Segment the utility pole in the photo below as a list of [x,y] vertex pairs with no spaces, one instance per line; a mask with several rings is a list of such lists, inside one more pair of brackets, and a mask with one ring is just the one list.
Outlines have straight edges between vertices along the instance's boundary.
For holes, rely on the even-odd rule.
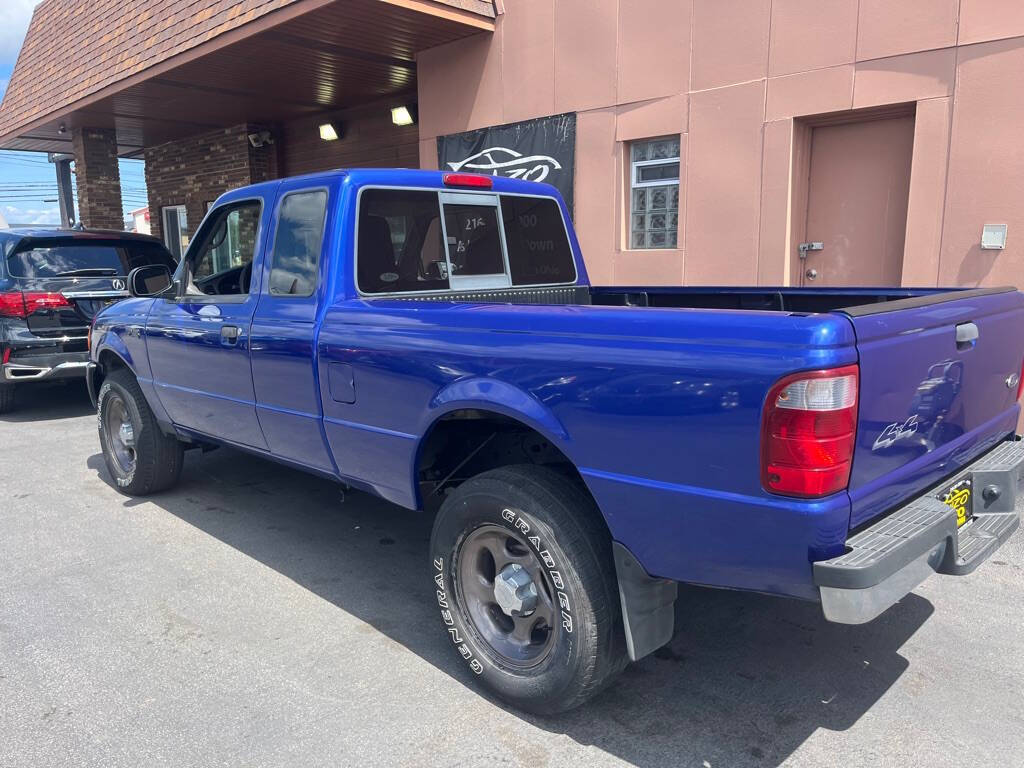
[[74,155],[62,153],[48,153],[48,160],[55,165],[58,190],[58,199],[62,227],[71,227],[75,220],[75,213],[71,179],[71,163],[74,159]]

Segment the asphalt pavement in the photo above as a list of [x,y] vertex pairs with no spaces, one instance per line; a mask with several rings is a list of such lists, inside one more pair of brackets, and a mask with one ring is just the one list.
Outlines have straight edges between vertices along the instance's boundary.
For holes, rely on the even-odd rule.
[[129,500],[110,487],[84,386],[54,386],[20,392],[18,410],[0,419],[0,766],[675,766],[1024,766],[1024,535],[1020,532],[975,573],[965,578],[933,577],[879,619],[857,628],[827,624],[814,604],[734,592],[682,588],[677,608],[677,636],[666,648],[628,669],[616,684],[584,708],[552,719],[523,715],[480,693],[440,629],[426,552],[431,520],[365,495],[230,449],[189,453],[180,486],[148,500]]

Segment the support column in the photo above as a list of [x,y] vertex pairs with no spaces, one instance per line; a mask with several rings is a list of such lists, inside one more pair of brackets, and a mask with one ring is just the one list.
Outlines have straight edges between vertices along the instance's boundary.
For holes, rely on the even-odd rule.
[[123,230],[124,226],[117,149],[116,132],[112,129],[77,128],[73,132],[73,148],[78,189],[80,220],[87,228],[97,228]]

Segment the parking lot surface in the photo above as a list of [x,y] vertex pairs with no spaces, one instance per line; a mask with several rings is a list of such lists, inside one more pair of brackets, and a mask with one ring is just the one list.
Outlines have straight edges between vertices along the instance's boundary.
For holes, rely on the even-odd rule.
[[677,608],[677,636],[668,647],[628,669],[616,684],[585,708],[554,719],[525,716],[481,695],[440,629],[426,554],[429,518],[236,451],[189,452],[180,486],[146,501],[127,499],[109,486],[85,389],[70,385],[19,392],[19,409],[0,420],[0,766],[344,766],[595,766],[633,764],[643,766],[1011,766],[1024,764],[1024,537],[1019,533],[969,578],[934,577],[876,621],[859,627],[829,625],[816,605],[740,593],[683,588]]

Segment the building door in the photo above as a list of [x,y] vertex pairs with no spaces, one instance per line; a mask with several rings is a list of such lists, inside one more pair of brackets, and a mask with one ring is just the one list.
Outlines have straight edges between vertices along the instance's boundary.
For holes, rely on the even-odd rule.
[[914,116],[902,116],[861,122],[813,127],[810,137],[810,163],[805,227],[798,252],[807,256],[797,264],[799,284],[807,286],[899,286],[901,282],[914,130]]

